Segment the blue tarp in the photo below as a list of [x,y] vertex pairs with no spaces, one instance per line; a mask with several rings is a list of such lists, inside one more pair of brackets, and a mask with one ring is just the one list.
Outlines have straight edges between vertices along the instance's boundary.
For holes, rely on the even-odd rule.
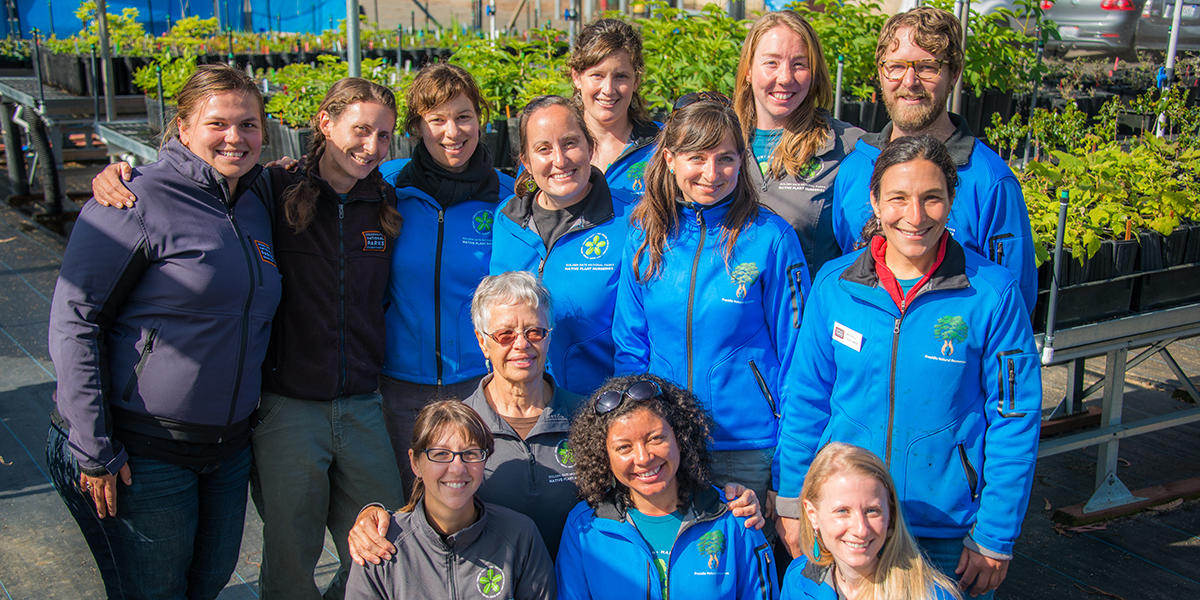
[[[182,16],[212,17],[217,9],[223,26],[228,22],[237,30],[303,32],[318,32],[337,27],[338,22],[345,18],[345,2],[336,0],[323,2],[312,0],[251,0],[248,24],[243,13],[243,0],[107,0],[107,11],[111,14],[119,14],[123,8],[133,7],[139,10],[138,21],[142,23],[148,33],[159,35]],[[15,5],[21,37],[29,37],[35,27],[44,37],[54,33],[61,39],[79,32],[83,24],[73,15],[79,4],[79,0],[4,0],[6,5]],[[0,34],[7,36],[15,28],[6,17]]]

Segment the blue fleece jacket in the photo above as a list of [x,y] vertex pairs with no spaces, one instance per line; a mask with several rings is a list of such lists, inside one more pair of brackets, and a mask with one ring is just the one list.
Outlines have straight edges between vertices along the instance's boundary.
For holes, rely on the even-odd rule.
[[629,206],[611,197],[602,174],[593,168],[591,180],[592,187],[581,215],[567,232],[552,240],[549,249],[532,224],[533,194],[514,196],[505,201],[497,213],[490,272],[494,274],[522,269],[534,273],[550,291],[554,308],[554,327],[550,340],[548,368],[560,385],[574,393],[587,396],[613,373],[613,356],[615,352],[612,330],[622,247],[628,230],[628,222],[625,212]]
[[629,205],[630,210],[639,200],[645,192],[644,173],[656,148],[655,139],[662,125],[658,123],[635,124],[630,142],[620,156],[609,165],[604,175],[614,199]]
[[1041,380],[1030,323],[1010,272],[967,250],[949,239],[943,260],[902,312],[880,282],[873,255],[865,249],[829,262],[816,279],[784,390],[785,410],[775,462],[780,515],[803,519],[799,496],[804,477],[816,452],[830,440],[866,447],[886,461],[894,478],[907,522],[915,536],[939,538],[968,537],[963,544],[995,558],[1010,557],[1025,514],[1036,460],[1041,406]]
[[[386,306],[387,350],[383,373],[395,379],[418,384],[452,384],[483,375],[486,371],[484,359],[475,337],[470,317],[471,298],[480,280],[487,275],[492,248],[492,231],[499,198],[475,198],[447,207],[416,187],[397,187],[397,208],[403,220],[400,234],[395,242]],[[395,185],[397,175],[409,159],[398,159],[382,164],[380,171],[386,181]],[[513,180],[500,173],[500,198],[512,194]]]
[[[800,556],[790,563],[786,571],[781,587],[781,600],[838,600],[838,594],[831,582],[831,570],[829,566],[821,566],[814,563],[809,563],[807,556]],[[915,598],[911,600],[953,600],[954,596],[941,588],[935,586],[927,598]]]
[[[786,221],[763,208],[741,232],[728,262],[723,253],[723,222],[732,202],[727,200],[709,207],[679,204],[679,232],[669,238],[658,273],[646,283],[635,278],[632,262],[645,234],[635,224],[625,245],[614,322],[617,374],[650,372],[682,384],[695,394],[715,421],[714,450],[771,449],[776,443],[778,415],[782,414],[780,387],[781,366],[792,350],[810,280],[797,235]],[[642,258],[638,270],[645,273],[648,251]]]
[[213,437],[237,423],[247,420],[258,403],[262,366],[282,285],[272,246],[271,198],[260,198],[252,184],[263,170],[257,166],[241,178],[232,194],[224,177],[174,138],[167,143],[156,162],[135,169],[127,188],[139,198],[153,198],[126,210],[112,210],[90,201],[84,206],[67,245],[51,305],[49,351],[57,372],[57,408],[69,426],[70,447],[83,470],[116,474],[127,461],[126,450],[112,431],[128,424],[162,420],[148,437],[171,438],[172,430]]
[[[1007,268],[1018,282],[1020,296],[1030,312],[1036,300],[1037,276],[1030,220],[1019,182],[1006,163],[994,151],[972,135],[960,117],[950,115],[957,128],[945,144],[957,166],[958,183],[947,227],[959,244]],[[871,216],[869,183],[876,160],[893,133],[890,122],[880,133],[864,135],[842,163],[835,180],[833,198],[834,234],[843,252],[851,252],[860,240],[861,230]]]
[[[706,600],[773,599],[778,597],[777,576],[770,547],[761,531],[744,527],[744,519],[733,516],[713,488],[702,488],[688,508],[671,552],[667,567],[669,597],[679,599],[702,598]],[[652,550],[622,508],[604,502],[595,509],[580,501],[568,516],[556,562],[559,600],[627,600],[632,598],[663,599],[660,580]]]

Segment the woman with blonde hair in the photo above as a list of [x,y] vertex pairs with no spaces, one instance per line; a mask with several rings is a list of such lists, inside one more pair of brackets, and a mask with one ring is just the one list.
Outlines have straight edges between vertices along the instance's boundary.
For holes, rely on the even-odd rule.
[[926,561],[906,525],[892,478],[879,458],[865,448],[833,441],[817,454],[807,475],[801,496],[806,518],[800,519],[800,538],[803,554],[789,566],[782,585],[782,598],[787,600],[864,599],[948,600],[961,598],[956,585]]
[[832,117],[833,92],[828,70],[817,34],[809,23],[792,10],[765,13],[752,25],[743,45],[735,80],[734,105],[740,121],[742,133],[754,153],[748,178],[760,194],[760,201],[788,221],[797,232],[813,277],[826,261],[842,254],[833,234],[831,205],[834,180],[841,162],[864,131]]
[[724,96],[706,92],[696,101],[676,110],[666,123],[647,174],[647,192],[632,214],[632,227],[624,247],[614,322],[617,374],[652,372],[679,382],[696,395],[714,420],[712,480],[722,484],[735,477],[762,497],[770,478],[772,450],[776,446],[782,366],[793,347],[809,282],[808,270],[796,234],[783,219],[760,207],[744,168],[747,152],[735,114]]

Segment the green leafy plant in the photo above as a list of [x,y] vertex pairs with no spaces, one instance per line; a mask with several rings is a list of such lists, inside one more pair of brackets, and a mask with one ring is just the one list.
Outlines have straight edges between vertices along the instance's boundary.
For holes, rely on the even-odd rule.
[[641,30],[647,70],[639,92],[652,109],[669,110],[676,98],[690,92],[716,91],[732,95],[741,45],[747,31],[748,22],[730,18],[723,7],[712,4],[706,5],[699,14],[691,14],[685,11],[672,8],[664,2],[650,2],[651,16],[633,21]]
[[134,75],[133,83],[147,95],[157,99],[157,79],[156,67],[160,67],[162,73],[163,95],[165,100],[172,101],[177,93],[195,70],[196,66],[196,56],[189,55],[173,58],[166,54],[157,56],[153,63],[139,68]]
[[796,11],[812,25],[819,37],[831,77],[836,77],[837,57],[843,57],[843,88],[849,97],[866,100],[874,95],[877,76],[875,53],[879,32],[888,17],[883,11],[880,4],[871,0],[853,3],[836,0],[812,0],[812,2],[791,2],[786,8]]
[[529,42],[515,37],[501,40],[475,39],[463,45],[450,57],[450,62],[461,66],[471,72],[488,104],[501,114],[512,116],[531,99],[544,94],[570,95],[572,89],[568,78],[563,55],[565,43],[560,40],[558,30],[548,29],[531,29]]
[[[306,128],[317,111],[321,101],[332,85],[349,74],[349,65],[338,57],[327,55],[318,56],[318,63],[315,67],[306,63],[291,64],[268,75],[268,80],[279,90],[272,94],[265,107],[268,114],[278,119],[290,127]],[[364,59],[361,64],[362,77],[387,86],[395,73],[380,59]]]
[[[136,20],[140,12],[135,8],[125,7],[119,15],[108,13],[108,34],[113,53],[120,55],[137,55],[146,54],[149,49],[148,37],[142,24]],[[74,13],[84,27],[76,35],[69,39],[75,52],[89,52],[91,45],[99,45],[99,27],[95,0],[83,0]]]

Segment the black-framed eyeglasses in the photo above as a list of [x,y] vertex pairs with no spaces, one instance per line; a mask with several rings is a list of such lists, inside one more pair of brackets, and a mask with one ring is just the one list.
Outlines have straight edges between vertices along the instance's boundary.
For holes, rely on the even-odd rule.
[[732,107],[732,100],[724,94],[716,91],[700,91],[686,94],[678,98],[673,105],[673,110],[678,110],[695,103],[704,101],[717,103],[725,107]]
[[515,342],[518,336],[522,336],[530,343],[535,343],[543,341],[549,334],[551,329],[540,327],[529,327],[524,330],[519,332],[513,329],[503,329],[489,333],[485,332],[486,335],[502,346],[510,346]]
[[481,463],[485,461],[489,454],[486,449],[474,448],[461,451],[454,451],[443,448],[427,448],[422,451],[426,458],[432,462],[439,463],[451,463],[457,455],[464,463]]
[[927,82],[936,80],[940,75],[944,61],[935,59],[924,59],[915,61],[899,60],[884,60],[879,63],[880,76],[890,81],[901,81],[909,68],[913,69],[915,76],[919,79]]
[[593,407],[595,414],[602,415],[611,412],[617,408],[627,399],[634,402],[645,402],[662,395],[662,390],[658,383],[651,380],[641,380],[632,384],[623,391],[611,390],[606,391],[598,397]]

